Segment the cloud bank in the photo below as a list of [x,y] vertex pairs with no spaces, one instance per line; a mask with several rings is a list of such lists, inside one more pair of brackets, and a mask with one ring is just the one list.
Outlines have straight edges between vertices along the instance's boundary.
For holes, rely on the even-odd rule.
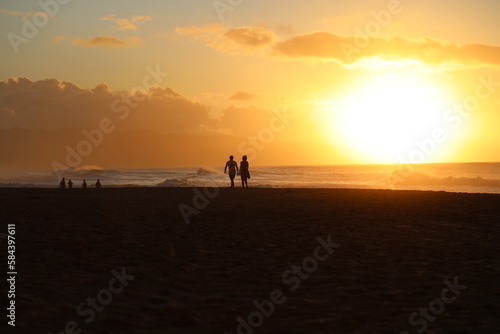
[[[224,108],[219,116],[213,117],[208,106],[187,98],[170,88],[154,87],[141,91],[113,91],[107,84],[100,84],[91,89],[84,89],[73,83],[56,79],[48,79],[33,81],[27,78],[11,78],[5,81],[0,81],[0,129],[23,128],[29,129],[96,128],[104,118],[111,119],[118,129],[151,130],[163,133],[187,133],[201,135],[237,135],[244,136],[258,133],[263,126],[267,126],[272,115],[269,111],[251,107],[236,107],[231,105]],[[232,97],[228,97],[227,103],[231,104],[231,100],[249,101],[255,98],[255,95],[238,90]]]
[[352,63],[364,58],[376,57],[387,58],[398,58],[418,60],[431,64],[455,63],[465,65],[482,64],[500,65],[500,47],[478,44],[456,44],[425,38],[418,40],[407,40],[397,37],[392,39],[343,37],[334,34],[321,32],[307,34],[294,36],[273,46],[273,51],[278,54],[294,58],[302,58],[313,57],[334,60],[347,64]]
[[95,128],[103,118],[108,118],[114,121],[118,128],[133,129],[147,129],[162,132],[195,132],[200,126],[213,127],[217,122],[208,116],[208,107],[185,98],[171,89],[155,87],[140,93],[140,103],[130,96],[130,92],[118,91],[113,91],[105,84],[101,84],[92,89],[84,89],[70,82],[51,79],[35,81],[25,78],[11,78],[5,81],[0,81],[0,128],[7,129],[15,127],[55,129],[67,127],[82,128]]
[[351,64],[363,59],[376,57],[386,59],[407,59],[416,60],[435,65],[453,63],[466,66],[471,65],[500,65],[500,46],[495,46],[480,44],[458,44],[427,38],[416,40],[409,40],[398,37],[390,39],[366,37],[343,36],[326,32],[316,32],[295,35],[280,41],[277,34],[271,30],[260,27],[241,27],[233,28],[218,24],[214,25],[196,26],[177,28],[175,32],[179,36],[189,37],[194,41],[201,42],[223,53],[232,54],[243,54],[249,51],[265,50],[269,56],[301,59],[312,58],[336,61],[345,65]]

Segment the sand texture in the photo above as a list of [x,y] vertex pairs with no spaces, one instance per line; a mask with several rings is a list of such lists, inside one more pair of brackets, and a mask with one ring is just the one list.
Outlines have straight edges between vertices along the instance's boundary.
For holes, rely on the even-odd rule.
[[[7,328],[8,333],[177,333],[274,333],[279,334],[318,333],[416,333],[453,334],[500,334],[500,195],[404,191],[321,189],[222,189],[205,203],[198,197],[197,209],[193,206],[194,191],[189,188],[105,188],[97,189],[0,189],[2,248],[2,276],[6,276],[6,243],[7,224],[16,224],[16,328]],[[181,202],[197,211],[187,225],[178,207]],[[436,312],[427,319],[418,314],[409,323],[412,313],[430,307]],[[6,286],[2,278],[2,301],[6,300]],[[7,323],[3,301],[2,327]],[[95,298],[96,308],[87,305],[89,299]],[[447,288],[446,282],[459,288],[454,292]],[[264,308],[260,312],[254,302]]]

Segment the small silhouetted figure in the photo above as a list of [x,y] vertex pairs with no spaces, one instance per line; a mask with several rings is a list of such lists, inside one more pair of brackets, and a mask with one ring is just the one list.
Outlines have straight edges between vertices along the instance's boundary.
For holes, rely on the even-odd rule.
[[70,179],[68,182],[68,188],[71,189],[73,188],[73,183]]
[[87,184],[85,180],[83,180],[82,187],[83,188],[87,188]]
[[63,179],[61,180],[59,185],[59,189],[63,189],[67,187],[66,186],[65,178],[61,178]]
[[248,188],[248,184],[247,179],[250,179],[249,166],[249,164],[247,160],[247,156],[246,155],[242,157],[242,161],[240,163],[240,172],[239,172],[241,177],[242,185],[243,188]]
[[234,179],[238,171],[238,166],[236,162],[237,161],[232,160],[235,158],[231,155],[229,158],[230,160],[226,162],[225,168],[224,169],[224,173],[226,173],[226,170],[229,169],[229,175],[231,182],[231,188],[234,188]]
[[95,186],[97,187],[95,188],[99,188],[97,189],[101,188],[101,184],[99,179],[98,179]]

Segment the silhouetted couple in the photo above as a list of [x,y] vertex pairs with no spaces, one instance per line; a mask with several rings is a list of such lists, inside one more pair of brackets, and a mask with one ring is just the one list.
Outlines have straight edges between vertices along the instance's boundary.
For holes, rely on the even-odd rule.
[[[95,185],[96,188],[100,189],[102,186],[99,179],[98,179]],[[86,188],[85,189],[87,188],[87,184],[85,180],[83,180],[82,188]]]
[[[65,189],[66,187],[66,185],[65,178],[61,178],[63,179],[61,180],[59,185],[59,189]],[[73,187],[73,182],[70,180],[69,179],[67,186],[70,189],[74,188]]]
[[226,165],[224,169],[224,174],[229,168],[229,177],[231,181],[231,188],[234,188],[234,179],[236,175],[240,175],[242,183],[242,187],[248,188],[248,183],[247,181],[250,177],[249,168],[249,164],[247,160],[247,155],[243,156],[240,165],[239,170],[237,164],[232,155],[229,158],[230,160],[226,162]]

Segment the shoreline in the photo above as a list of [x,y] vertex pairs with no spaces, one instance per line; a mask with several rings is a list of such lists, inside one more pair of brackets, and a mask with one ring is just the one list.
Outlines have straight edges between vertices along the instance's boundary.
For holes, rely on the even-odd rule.
[[[242,188],[241,186],[237,186],[232,190],[237,191],[237,189],[251,190],[281,190],[326,191],[362,191],[383,192],[387,191],[392,192],[412,192],[445,193],[452,194],[489,195],[500,196],[500,193],[490,192],[475,192],[444,190],[422,189],[415,189],[411,188],[407,189],[371,188],[359,187],[283,187],[251,186],[248,188]],[[120,190],[160,189],[181,190],[192,189],[196,188],[201,189],[207,188],[220,190],[225,189],[231,190],[232,188],[228,186],[219,187],[201,186],[160,186],[130,185],[120,186],[106,185],[99,189],[92,186],[85,189],[79,187],[60,189],[56,187],[4,187],[0,186],[0,191],[19,190],[38,190],[42,191],[51,190],[64,191],[68,192],[75,191],[93,191]]]

